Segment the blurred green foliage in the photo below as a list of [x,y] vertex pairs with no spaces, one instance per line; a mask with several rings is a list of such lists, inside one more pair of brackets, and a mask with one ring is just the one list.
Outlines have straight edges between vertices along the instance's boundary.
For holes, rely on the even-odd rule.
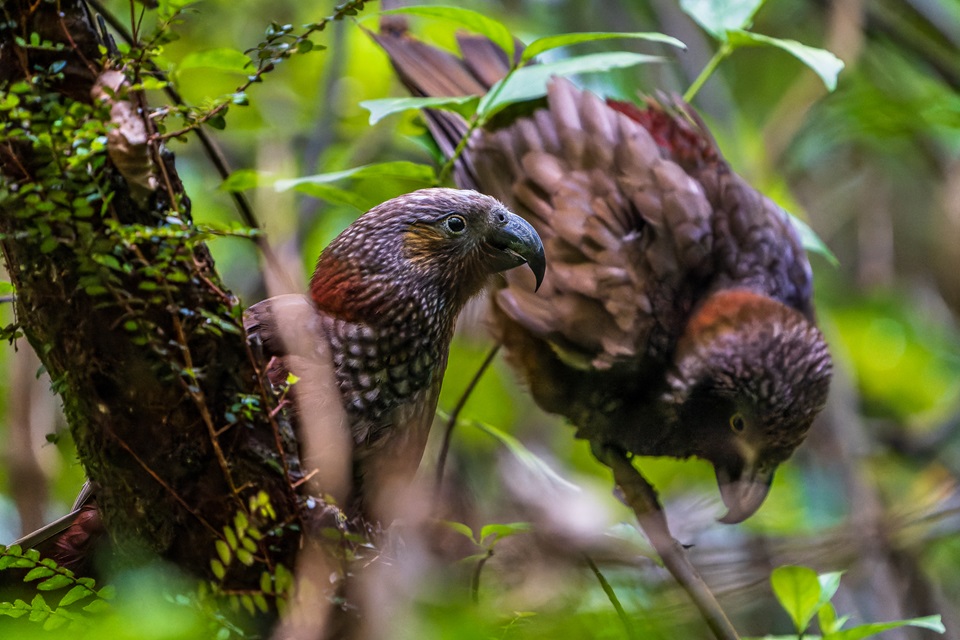
[[[960,168],[960,10],[952,0],[880,0],[855,4],[854,16],[844,15],[841,2],[771,0],[752,15],[751,32],[832,49],[847,65],[829,96],[813,73],[779,50],[746,48],[726,57],[694,99],[735,169],[819,233],[840,264],[814,257],[820,316],[838,367],[831,407],[794,460],[780,471],[770,497],[756,517],[735,530],[716,524],[718,497],[708,464],[642,459],[638,465],[660,491],[681,541],[695,543],[707,579],[725,587],[722,596],[739,628],[757,636],[795,629],[776,605],[765,579],[737,562],[753,553],[762,567],[805,551],[803,563],[824,571],[849,570],[840,587],[864,607],[858,622],[877,619],[888,606],[864,572],[887,556],[912,563],[912,576],[945,597],[929,602],[904,599],[904,616],[943,612],[948,626],[960,616],[960,548],[954,488],[960,471],[958,397],[960,390],[960,333],[944,287],[960,287],[960,265],[936,259],[960,238],[947,232],[944,183]],[[390,115],[371,126],[361,102],[403,96],[382,53],[362,30],[375,28],[376,18],[365,15],[314,36],[315,51],[288,59],[228,108],[225,130],[215,133],[238,176],[228,188],[245,189],[273,246],[280,249],[294,283],[304,284],[322,247],[367,206],[420,185],[406,176],[358,173],[333,182],[288,182],[383,162],[434,162],[435,155],[422,142],[422,127],[413,112]],[[399,637],[476,638],[503,637],[624,638],[626,631],[594,575],[576,561],[534,570],[526,581],[511,573],[511,540],[499,545],[485,568],[479,606],[470,601],[469,579],[455,585],[424,583]],[[524,505],[508,498],[505,445],[475,423],[490,424],[516,439],[605,510],[607,521],[592,523],[601,530],[632,517],[609,493],[610,479],[566,424],[535,409],[503,362],[497,362],[476,387],[454,433],[451,466],[461,476],[460,488],[485,524],[528,519]],[[665,61],[583,79],[594,90],[628,99],[657,90],[685,92],[729,39],[726,30],[701,31],[673,2],[475,1],[463,5],[504,22],[527,43],[542,36],[591,31],[663,32],[686,43],[688,51],[647,41],[613,40],[548,52],[547,58],[614,50],[661,56]],[[185,11],[158,61],[189,105],[204,105],[233,94],[243,79],[237,54],[258,45],[269,23],[301,25],[331,14],[334,3],[205,1]],[[148,567],[111,576],[118,600],[89,635],[114,638],[207,638],[228,628],[191,595],[192,586],[163,568]],[[630,617],[636,638],[704,637],[702,623],[649,560],[597,562]],[[219,177],[190,136],[170,141],[198,223],[227,225],[239,219]],[[51,491],[49,517],[65,512],[83,478],[67,431],[51,420],[34,430],[60,435],[38,456]],[[467,312],[452,352],[439,407],[451,411],[488,350],[479,310]],[[209,244],[228,285],[247,302],[269,295],[252,242],[237,238],[215,238]],[[0,533],[5,541],[18,535],[9,463],[0,465]],[[8,377],[0,378],[0,444],[14,459]],[[453,50],[451,24],[413,16],[416,33]],[[881,519],[880,543],[857,534],[866,503],[901,518]],[[117,17],[129,16],[131,4],[115,0],[104,3]],[[11,372],[14,349],[1,349],[0,366]],[[12,321],[11,305],[0,303],[0,327]],[[17,638],[50,637],[19,624]],[[140,33],[151,33],[156,13],[146,11]],[[166,100],[157,90],[150,93],[154,107]],[[427,457],[428,468],[438,448],[436,436]]]

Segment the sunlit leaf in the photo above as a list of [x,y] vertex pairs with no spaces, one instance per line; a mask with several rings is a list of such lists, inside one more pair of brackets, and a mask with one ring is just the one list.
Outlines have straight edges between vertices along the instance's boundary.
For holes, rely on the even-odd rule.
[[15,289],[11,283],[6,281],[0,281],[0,296],[8,296],[14,293]]
[[467,525],[463,523],[452,521],[447,521],[445,520],[440,522],[445,526],[461,534],[477,544],[480,544],[475,537],[472,529]]
[[764,4],[764,0],[680,0],[681,9],[686,13],[716,39],[721,41],[725,40],[727,31],[741,29],[748,27],[757,11]]
[[819,76],[829,91],[835,90],[839,73],[844,67],[843,61],[827,50],[808,46],[793,40],[785,40],[745,31],[732,31],[728,34],[730,43],[735,46],[772,46],[788,52],[806,65]]
[[395,97],[363,101],[359,103],[361,107],[370,111],[370,117],[369,124],[375,124],[388,115],[414,109],[434,108],[454,111],[466,117],[471,116],[474,112],[480,96],[457,96],[455,97]]
[[417,15],[427,17],[449,20],[470,31],[487,37],[506,52],[508,59],[513,60],[515,45],[514,39],[508,28],[503,24],[478,12],[454,6],[431,5],[429,6],[414,6],[392,9],[381,13],[386,15],[397,14]]
[[258,185],[260,176],[258,171],[251,169],[243,169],[234,171],[219,185],[218,189],[225,191],[236,192],[254,188]]
[[859,640],[873,636],[884,631],[905,626],[911,626],[935,631],[942,634],[946,630],[938,614],[925,617],[880,623],[871,623],[860,625],[835,633],[825,635],[823,640]]
[[818,581],[820,585],[820,597],[817,608],[830,602],[838,590],[843,572],[830,572],[818,575]]
[[72,584],[73,584],[73,580],[65,575],[59,574],[51,577],[43,581],[37,585],[38,590],[49,591],[60,589]]
[[58,606],[64,607],[83,599],[93,594],[93,591],[89,588],[83,585],[78,584],[72,588],[62,597]]
[[36,566],[26,574],[26,575],[23,579],[24,582],[28,582],[39,579],[48,577],[54,575],[54,570],[45,566]]
[[521,57],[521,61],[527,61],[546,51],[565,46],[587,42],[620,38],[639,39],[667,44],[686,50],[686,46],[682,41],[662,33],[650,32],[579,32],[542,37],[535,40],[526,47]]
[[828,602],[817,610],[818,623],[821,629],[826,633],[830,633],[839,630],[841,625],[838,621],[835,608],[832,603]]
[[798,234],[805,250],[822,255],[834,266],[839,266],[839,261],[835,255],[819,236],[806,222],[799,218],[788,212],[790,220]]
[[361,211],[366,211],[377,204],[374,200],[360,193],[347,189],[324,184],[303,183],[295,186],[295,190],[308,196],[334,204],[340,204],[353,207]]
[[797,566],[781,566],[773,570],[770,580],[773,591],[780,603],[792,620],[798,633],[803,633],[817,610],[821,594],[821,587],[816,572],[809,568]]
[[238,50],[227,48],[218,48],[209,50],[192,52],[186,55],[177,66],[177,73],[190,69],[212,69],[224,72],[246,75],[250,72],[252,65],[250,58]]
[[640,64],[663,61],[662,57],[628,52],[607,52],[574,57],[554,62],[524,67],[494,85],[491,89],[481,100],[477,110],[483,119],[487,119],[503,108],[511,104],[541,97],[546,94],[548,81],[555,76],[565,76],[584,73],[593,73],[634,66]]
[[421,183],[425,186],[433,185],[436,181],[435,170],[428,165],[406,161],[395,161],[360,166],[346,170],[277,181],[274,186],[279,191],[283,191],[293,188],[298,188],[304,185],[325,184],[336,182],[346,179],[377,178],[403,179]]
[[[532,528],[531,524],[527,522],[516,522],[514,523],[494,523],[483,526],[480,531],[480,544],[484,546],[492,546],[495,541],[514,535],[530,531]],[[489,537],[495,537],[497,540],[488,541]]]

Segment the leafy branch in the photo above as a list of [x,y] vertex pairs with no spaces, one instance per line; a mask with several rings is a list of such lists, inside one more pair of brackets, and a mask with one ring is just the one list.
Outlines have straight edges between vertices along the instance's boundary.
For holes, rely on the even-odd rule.
[[681,8],[719,43],[719,48],[684,94],[683,98],[687,103],[691,101],[720,64],[724,60],[740,48],[755,46],[764,46],[778,48],[791,54],[810,68],[820,77],[829,91],[836,89],[837,78],[845,64],[829,51],[808,46],[796,41],[776,38],[749,31],[754,16],[766,0],[747,0],[743,2],[725,3],[712,0],[680,0]]
[[[5,546],[0,544],[0,572],[19,569],[28,571],[22,579],[24,583],[35,583],[36,593],[29,603],[22,599],[0,602],[0,616],[15,618],[27,616],[30,621],[41,625],[44,630],[53,630],[67,625],[68,629],[75,629],[86,625],[88,621],[82,612],[94,614],[103,612],[115,596],[115,588],[109,585],[98,589],[93,579],[86,577],[76,577],[72,570],[59,566],[53,559],[41,558],[37,549],[23,549],[18,545]],[[51,606],[41,592],[59,591],[70,587],[61,597],[56,606]],[[79,613],[73,605],[87,599],[91,600],[81,607]]]
[[488,560],[493,557],[495,547],[502,539],[531,531],[531,524],[524,522],[506,523],[500,524],[496,523],[483,526],[477,535],[468,525],[458,522],[444,521],[443,524],[470,540],[479,550],[478,552],[463,558],[461,562],[466,563],[476,562],[471,581],[471,596],[475,603],[479,601],[480,580],[483,568]]
[[[926,629],[942,633],[946,632],[940,615],[878,623],[867,623],[843,629],[849,616],[838,617],[831,600],[839,588],[842,572],[818,574],[811,569],[800,566],[782,566],[773,570],[770,580],[776,598],[790,617],[796,630],[796,635],[778,636],[768,636],[763,640],[861,640],[891,629],[908,626]],[[805,634],[814,616],[817,616],[822,636]]]

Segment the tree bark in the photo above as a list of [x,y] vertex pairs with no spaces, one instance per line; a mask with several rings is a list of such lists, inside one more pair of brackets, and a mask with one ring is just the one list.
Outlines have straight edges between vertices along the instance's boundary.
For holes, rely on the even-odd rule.
[[[0,40],[0,175],[0,246],[16,293],[17,327],[37,352],[60,395],[85,470],[99,488],[97,497],[107,529],[121,551],[144,546],[194,573],[217,579],[225,589],[257,588],[261,574],[280,564],[292,568],[300,536],[298,496],[292,485],[300,474],[291,425],[273,409],[277,400],[262,383],[261,366],[245,341],[237,300],[225,290],[191,217],[190,202],[177,175],[172,154],[160,145],[141,94],[129,88],[137,69],[111,70],[109,58],[101,53],[102,38],[82,1],[36,2],[13,0],[4,3]],[[257,550],[240,562],[233,553],[221,580],[211,569],[216,540],[231,540],[224,527],[253,538]]]

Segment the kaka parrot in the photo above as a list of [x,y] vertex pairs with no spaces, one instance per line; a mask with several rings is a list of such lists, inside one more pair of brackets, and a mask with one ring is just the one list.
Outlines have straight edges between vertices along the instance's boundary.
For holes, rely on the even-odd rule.
[[[301,369],[309,372],[311,355],[319,349],[332,358],[336,382],[353,442],[353,510],[364,511],[372,498],[370,492],[388,490],[391,483],[405,484],[418,467],[435,412],[455,321],[463,306],[486,286],[491,275],[525,263],[532,269],[538,288],[545,271],[544,249],[534,227],[492,198],[473,191],[436,188],[422,190],[390,200],[368,211],[329,244],[318,259],[308,296],[296,294],[274,297],[253,305],[245,313],[245,327],[251,340],[261,346],[266,357],[278,357],[271,379],[282,382],[289,370],[304,379]],[[292,389],[300,394],[299,409],[313,409],[327,389],[312,389],[309,378]],[[276,330],[289,318],[296,322],[290,345],[289,331]]]
[[[272,383],[284,382],[289,371],[302,378],[291,387],[302,422],[309,425],[310,414],[333,411],[322,403],[326,397],[338,398],[352,445],[353,489],[346,507],[355,514],[369,516],[370,494],[382,490],[381,482],[408,482],[420,461],[435,411],[456,318],[466,302],[481,292],[493,274],[527,263],[539,287],[545,271],[544,248],[534,228],[494,199],[473,191],[435,188],[421,190],[389,200],[360,216],[322,251],[311,280],[309,296],[294,294],[273,297],[251,306],[243,315],[249,341],[269,360],[267,375]],[[91,536],[103,532],[89,482],[74,513],[17,542],[28,547],[37,546],[64,566],[77,566],[88,552]],[[330,379],[310,380],[310,372],[323,363],[333,370]]]
[[[546,99],[501,114],[473,132],[453,168],[456,184],[496,196],[534,225],[543,240],[551,268],[536,298],[529,294],[523,278],[512,273],[492,298],[491,326],[507,350],[507,357],[543,409],[566,416],[589,441],[640,455],[702,458],[712,463],[727,512],[720,521],[735,524],[754,514],[765,498],[777,466],[792,455],[826,400],[832,367],[829,352],[813,315],[811,269],[789,215],[732,171],[702,121],[679,99],[648,100],[645,106],[602,99],[556,77],[549,82]],[[509,71],[507,55],[485,37],[460,35],[461,58],[410,37],[403,23],[385,21],[377,38],[409,91],[418,96],[481,95]],[[424,112],[429,131],[448,158],[469,129],[460,115],[429,109]]]

